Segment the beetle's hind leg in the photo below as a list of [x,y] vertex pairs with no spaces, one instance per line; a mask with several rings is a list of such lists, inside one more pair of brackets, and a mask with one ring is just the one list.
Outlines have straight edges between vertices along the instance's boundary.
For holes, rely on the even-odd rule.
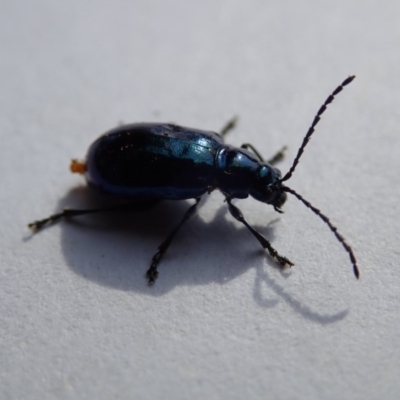
[[80,210],[74,209],[64,209],[62,212],[55,214],[41,220],[38,220],[28,224],[28,227],[34,232],[38,231],[48,224],[52,224],[64,218],[67,218],[82,215],[102,212],[107,210],[105,209],[84,209]]
[[[140,209],[143,209],[143,204],[141,205],[138,202],[134,203],[120,204],[101,208],[89,209],[65,209],[61,212],[50,216],[41,220],[38,220],[28,224],[28,226],[33,232],[37,232],[46,225],[54,223],[64,218],[68,218],[77,216],[97,213],[117,211],[132,210],[141,207]],[[147,208],[154,205],[154,202],[150,202],[145,204],[145,208]]]
[[175,236],[178,232],[184,223],[188,221],[196,212],[197,207],[200,201],[201,197],[197,197],[195,202],[185,213],[182,219],[179,223],[162,243],[158,248],[158,252],[153,256],[151,265],[149,269],[147,270],[146,275],[149,285],[153,285],[158,276],[158,266],[162,258],[165,254],[172,242]]
[[271,257],[279,263],[282,268],[289,266],[289,267],[295,265],[290,260],[285,257],[280,255],[272,246],[268,240],[260,233],[258,231],[248,224],[239,208],[232,204],[230,198],[226,197],[230,213],[235,219],[244,224],[247,228],[254,236],[258,240],[262,247],[268,251]]

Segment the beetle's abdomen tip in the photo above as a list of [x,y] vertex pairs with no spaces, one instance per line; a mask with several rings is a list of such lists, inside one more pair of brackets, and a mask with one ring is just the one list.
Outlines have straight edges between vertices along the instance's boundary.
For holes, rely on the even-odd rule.
[[75,159],[73,159],[72,161],[71,159],[70,169],[72,173],[78,173],[83,174],[85,173],[87,169],[86,164],[85,162],[79,161]]

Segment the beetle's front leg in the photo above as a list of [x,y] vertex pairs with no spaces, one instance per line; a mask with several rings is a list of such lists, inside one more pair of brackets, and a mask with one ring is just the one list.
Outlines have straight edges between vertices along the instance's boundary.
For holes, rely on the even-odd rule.
[[[284,158],[285,152],[287,148],[285,145],[284,147],[268,160],[267,159],[267,164],[274,165],[279,162]],[[249,143],[245,143],[241,145],[241,148],[243,148],[247,150],[250,149],[259,159],[259,161],[263,162],[264,160],[260,153],[254,146]]]
[[287,266],[291,267],[295,264],[285,257],[280,255],[272,246],[268,240],[260,233],[258,231],[248,224],[239,208],[233,205],[230,198],[226,197],[226,200],[228,204],[229,210],[232,216],[237,220],[245,225],[248,229],[255,237],[259,242],[263,248],[268,250],[270,256],[278,262],[282,268]]

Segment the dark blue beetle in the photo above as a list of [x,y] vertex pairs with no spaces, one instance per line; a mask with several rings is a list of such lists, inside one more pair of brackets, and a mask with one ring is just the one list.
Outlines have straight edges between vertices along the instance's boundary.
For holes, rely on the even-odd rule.
[[260,201],[279,207],[286,201],[286,194],[281,191],[271,191],[267,189],[269,185],[276,183],[281,177],[280,171],[261,161],[254,153],[225,144],[222,136],[218,134],[170,124],[146,123],[138,123],[115,128],[102,136],[91,145],[86,159],[86,179],[91,186],[111,194],[134,198],[172,199],[177,200],[196,198],[217,188],[229,198],[246,198],[250,195]]
[[[234,198],[244,199],[250,195],[257,200],[272,205],[279,213],[287,198],[286,191],[292,194],[323,219],[349,254],[357,279],[359,274],[353,251],[327,217],[297,193],[283,184],[292,175],[321,115],[339,92],[354,79],[353,75],[344,81],[328,98],[318,112],[288,173],[282,178],[280,171],[272,166],[283,157],[283,149],[266,163],[253,145],[245,144],[238,148],[225,144],[223,137],[235,124],[235,119],[229,122],[219,134],[170,124],[150,123],[141,123],[122,126],[109,131],[96,140],[89,149],[86,162],[72,161],[71,170],[85,174],[88,184],[95,189],[112,195],[135,200],[156,200],[171,199],[175,200],[196,199],[196,203],[188,209],[180,222],[160,246],[147,273],[148,283],[154,283],[158,275],[157,267],[176,234],[184,223],[194,215],[201,196],[216,189],[220,190],[225,196],[230,212],[234,218],[243,223],[277,262],[283,267],[294,265],[287,258],[279,255],[266,238],[247,223],[239,209],[231,203]],[[61,218],[113,210],[128,206],[125,204],[101,209],[81,210],[68,210],[28,225],[36,231],[46,223],[55,221]]]

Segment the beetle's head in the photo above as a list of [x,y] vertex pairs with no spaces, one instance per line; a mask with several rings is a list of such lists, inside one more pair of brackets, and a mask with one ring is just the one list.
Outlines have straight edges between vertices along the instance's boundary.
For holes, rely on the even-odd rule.
[[276,211],[281,212],[280,208],[281,208],[286,201],[287,197],[286,191],[282,190],[281,177],[281,172],[277,169],[266,163],[261,165],[256,178],[250,191],[250,195],[257,200],[265,203],[270,204],[274,207]]

